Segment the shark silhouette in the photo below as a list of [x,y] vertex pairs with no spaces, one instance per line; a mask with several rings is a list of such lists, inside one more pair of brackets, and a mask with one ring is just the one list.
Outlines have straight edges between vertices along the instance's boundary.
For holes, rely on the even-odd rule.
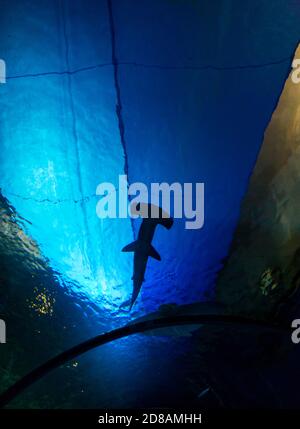
[[134,271],[132,279],[133,281],[133,291],[131,300],[130,311],[137,298],[144,280],[144,276],[146,269],[148,258],[150,256],[155,259],[160,261],[161,259],[159,254],[151,244],[155,231],[157,225],[161,225],[168,229],[172,227],[174,219],[159,207],[151,204],[141,203],[137,203],[135,214],[139,214],[143,219],[142,223],[140,227],[137,240],[126,246],[121,250],[124,252],[134,252]]

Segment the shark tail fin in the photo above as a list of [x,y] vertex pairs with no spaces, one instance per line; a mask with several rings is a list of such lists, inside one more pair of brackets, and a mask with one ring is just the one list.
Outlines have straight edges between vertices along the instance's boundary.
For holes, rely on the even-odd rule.
[[149,250],[149,256],[150,256],[155,259],[161,261],[161,258],[159,254],[156,250],[152,245],[150,245]]
[[122,252],[134,252],[137,248],[137,241],[135,241],[125,246],[122,250]]
[[139,291],[134,290],[132,295],[129,309],[131,311],[134,304],[138,296],[139,292]]

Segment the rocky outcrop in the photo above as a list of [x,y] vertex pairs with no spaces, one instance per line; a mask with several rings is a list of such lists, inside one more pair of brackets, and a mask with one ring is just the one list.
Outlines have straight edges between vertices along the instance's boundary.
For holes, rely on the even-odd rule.
[[[291,73],[286,81],[285,85],[269,124],[265,132],[263,144],[252,176],[250,180],[248,191],[242,204],[239,223],[232,244],[230,253],[219,276],[216,289],[218,300],[228,306],[231,311],[261,316],[278,312],[281,302],[291,302],[296,299],[297,290],[300,283],[300,84],[293,81]],[[295,58],[300,58],[300,44],[295,54]]]

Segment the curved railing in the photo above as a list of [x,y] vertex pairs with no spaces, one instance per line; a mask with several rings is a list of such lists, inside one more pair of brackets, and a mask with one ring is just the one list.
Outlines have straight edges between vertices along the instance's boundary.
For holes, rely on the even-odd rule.
[[197,315],[173,316],[144,321],[135,322],[94,337],[75,346],[67,350],[52,358],[26,375],[10,387],[0,395],[0,408],[2,408],[32,384],[43,377],[51,371],[84,353],[97,347],[122,338],[132,335],[161,328],[165,328],[173,326],[177,326],[197,324],[208,324],[217,325],[221,324],[249,326],[279,331],[286,333],[290,331],[290,327],[285,325],[274,324],[263,321],[255,320],[238,316],[207,314]]

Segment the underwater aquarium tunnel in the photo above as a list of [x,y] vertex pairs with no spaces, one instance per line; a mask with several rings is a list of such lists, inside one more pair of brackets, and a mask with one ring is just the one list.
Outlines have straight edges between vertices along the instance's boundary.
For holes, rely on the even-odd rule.
[[[290,92],[290,78],[299,41],[300,5],[293,0],[256,1],[198,0],[0,0],[0,57],[6,61],[6,83],[0,86],[0,236],[0,314],[7,324],[7,343],[0,357],[1,394],[47,361],[98,335],[142,323],[148,328],[94,348],[90,353],[65,355],[39,382],[31,385],[7,406],[18,408],[77,408],[194,405],[203,404],[209,407],[297,407],[298,351],[290,341],[288,326],[298,307],[299,224],[295,199],[299,176],[296,172],[297,141],[300,92]],[[128,184],[143,183],[147,189],[154,183],[203,184],[202,227],[186,229],[187,218],[175,218],[171,228],[158,224],[151,244],[160,257],[148,258],[143,285],[131,310],[135,263],[135,252],[122,252],[123,248],[138,239],[142,220],[128,217],[98,218],[99,184],[110,184],[116,203],[120,205],[120,176],[127,176]],[[274,351],[280,349],[281,371]],[[193,208],[199,202],[197,193],[192,198]],[[288,116],[292,131],[285,131]],[[232,379],[234,371],[242,382]],[[150,330],[154,319],[158,326]],[[173,320],[165,326],[162,320]]]

